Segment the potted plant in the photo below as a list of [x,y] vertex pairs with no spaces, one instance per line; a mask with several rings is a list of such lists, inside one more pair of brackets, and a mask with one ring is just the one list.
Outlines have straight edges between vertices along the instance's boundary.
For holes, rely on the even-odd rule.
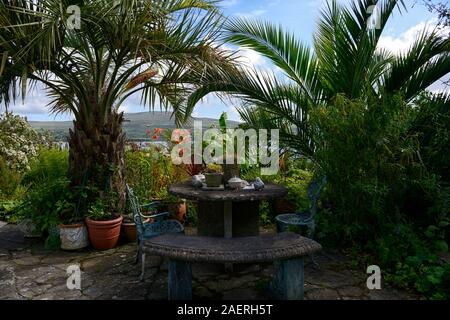
[[137,240],[137,235],[136,224],[135,224],[132,211],[128,208],[127,209],[127,213],[123,215],[122,228],[122,234],[124,239],[128,242],[136,242]]
[[99,198],[90,208],[88,211],[88,215],[86,219],[90,241],[93,247],[98,250],[108,250],[113,248],[117,245],[120,235],[121,225],[124,218],[119,214],[112,213],[108,206]]
[[173,196],[168,195],[161,201],[161,205],[158,209],[158,213],[167,212],[169,213],[169,217],[170,219],[174,219],[178,221],[182,224],[184,224],[186,220],[187,212],[187,205],[186,201]]
[[206,185],[209,187],[219,187],[222,185],[223,179],[222,167],[220,165],[214,164],[208,164],[205,172],[204,173]]
[[59,225],[59,229],[60,247],[63,250],[77,250],[85,248],[89,245],[88,232],[85,223],[83,223],[82,219],[79,215],[75,205],[73,203],[66,200],[62,200],[57,202],[57,206],[61,222]]

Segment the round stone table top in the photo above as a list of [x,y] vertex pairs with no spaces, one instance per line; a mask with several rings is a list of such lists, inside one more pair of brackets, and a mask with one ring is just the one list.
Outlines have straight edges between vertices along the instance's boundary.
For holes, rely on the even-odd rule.
[[287,193],[287,189],[283,186],[269,183],[265,184],[265,188],[259,191],[253,190],[235,190],[227,189],[223,191],[208,191],[196,188],[189,182],[184,182],[186,183],[175,184],[170,187],[169,192],[173,195],[183,199],[200,201],[215,202],[225,202],[229,201],[234,202],[241,202],[267,200],[284,197]]

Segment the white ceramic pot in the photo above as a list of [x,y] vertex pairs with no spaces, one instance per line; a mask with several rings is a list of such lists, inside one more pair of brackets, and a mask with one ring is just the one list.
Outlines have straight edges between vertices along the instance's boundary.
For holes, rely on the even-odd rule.
[[67,225],[60,225],[60,231],[61,249],[66,250],[76,250],[84,248],[89,245],[88,236],[88,232],[85,223],[79,223],[81,224]]

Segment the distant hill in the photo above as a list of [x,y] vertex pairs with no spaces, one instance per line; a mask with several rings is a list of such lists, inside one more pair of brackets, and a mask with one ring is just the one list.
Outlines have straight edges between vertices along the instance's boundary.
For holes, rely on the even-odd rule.
[[[146,138],[146,131],[154,128],[171,129],[176,129],[174,118],[171,118],[172,113],[162,112],[143,112],[141,113],[129,113],[125,114],[125,121],[123,126],[129,140],[130,139],[137,140]],[[58,141],[66,141],[69,133],[69,128],[72,128],[72,121],[29,121],[30,125],[38,131],[50,131]],[[202,118],[193,118],[185,128],[193,128],[193,121],[197,120],[202,121],[204,129],[210,128],[213,125],[218,126],[218,119]],[[228,121],[228,128],[236,128],[240,123],[233,121]]]

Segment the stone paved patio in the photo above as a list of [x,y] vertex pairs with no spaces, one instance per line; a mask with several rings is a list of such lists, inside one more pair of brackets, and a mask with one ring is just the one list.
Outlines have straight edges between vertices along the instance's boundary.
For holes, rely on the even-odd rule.
[[[77,252],[49,251],[44,248],[42,242],[26,240],[16,226],[0,222],[0,299],[127,299],[138,300],[142,299],[163,300],[167,299],[167,263],[158,257],[148,257],[145,281],[137,281],[141,266],[133,264],[136,250],[135,245],[131,244],[122,245],[115,249],[103,252],[85,250]],[[305,299],[313,300],[358,299],[417,299],[417,296],[389,288],[384,285],[382,290],[370,291],[366,288],[367,276],[363,270],[352,270],[349,258],[335,253],[326,252],[316,257],[320,265],[320,269],[315,269],[311,263],[307,264],[305,272]],[[247,299],[254,300],[258,299],[262,300],[266,299],[265,289],[269,281],[272,270],[270,265],[239,267],[235,269],[233,274],[224,273],[221,265],[193,265],[194,282],[193,287],[194,299],[200,300],[215,299],[232,300]],[[68,290],[66,285],[67,277],[66,270],[70,264],[79,264],[82,272],[81,290]]]

